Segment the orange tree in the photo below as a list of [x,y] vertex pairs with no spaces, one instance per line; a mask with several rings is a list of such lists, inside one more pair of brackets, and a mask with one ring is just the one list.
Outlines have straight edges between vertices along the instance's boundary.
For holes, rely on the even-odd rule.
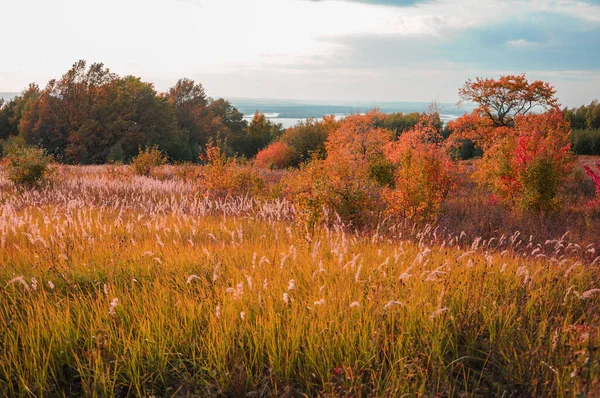
[[558,103],[555,97],[556,91],[549,83],[541,81],[528,82],[524,74],[502,76],[498,79],[486,79],[478,78],[474,81],[468,80],[463,87],[458,90],[461,101],[472,101],[477,104],[476,113],[492,121],[496,127],[513,126],[515,116],[524,115],[536,108],[548,109],[557,107]]
[[458,181],[458,167],[451,159],[446,148],[442,143],[442,138],[437,127],[433,115],[423,114],[416,125],[408,131],[401,135],[397,141],[388,143],[384,148],[385,156],[395,167],[393,184],[383,189],[383,196],[388,214],[418,221],[425,221],[430,220],[441,211],[441,207],[445,198]]
[[[447,126],[452,132],[449,143],[457,144],[466,139],[470,139],[485,151],[474,178],[481,184],[490,187],[497,194],[516,209],[544,212],[555,209],[559,206],[558,194],[560,186],[573,167],[573,157],[570,151],[570,129],[568,123],[564,121],[555,95],[556,91],[550,84],[542,81],[528,82],[524,74],[520,75],[501,76],[498,80],[478,78],[474,81],[468,80],[459,91],[461,101],[473,101],[478,105],[470,115],[466,114]],[[533,114],[533,110],[541,110],[545,113]]]
[[327,219],[327,210],[334,212],[344,223],[358,226],[366,224],[372,216],[378,214],[381,209],[380,186],[371,176],[371,165],[382,158],[384,145],[390,141],[391,132],[377,126],[383,115],[377,111],[372,111],[364,115],[351,115],[339,123],[331,124],[335,127],[330,133],[325,144],[327,155],[325,160],[314,158],[297,173],[289,178],[286,184],[288,193],[293,200],[300,218],[309,228]]

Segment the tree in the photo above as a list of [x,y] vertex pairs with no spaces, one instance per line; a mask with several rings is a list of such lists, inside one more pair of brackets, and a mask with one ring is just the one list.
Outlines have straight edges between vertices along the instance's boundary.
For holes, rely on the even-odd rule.
[[248,127],[246,135],[234,147],[238,153],[248,158],[254,157],[259,151],[278,138],[283,133],[283,127],[279,124],[271,122],[265,115],[260,113],[257,111]]
[[328,157],[351,157],[357,160],[368,162],[381,154],[383,145],[390,141],[393,133],[383,128],[377,127],[379,121],[384,118],[383,114],[378,111],[374,110],[364,115],[355,114],[347,117],[340,123],[339,127],[329,134],[326,144]]
[[387,206],[387,212],[392,216],[398,216],[414,220],[430,220],[440,212],[444,201],[458,181],[458,167],[451,159],[443,145],[436,114],[423,114],[412,128],[401,135],[398,140],[388,143],[384,148],[385,156],[395,167],[393,178],[393,184],[384,188],[382,195]]
[[203,86],[193,80],[186,78],[181,78],[177,82],[165,95],[169,103],[173,106],[178,127],[180,130],[180,135],[184,140],[187,135],[189,157],[191,158],[186,160],[197,159],[199,154],[199,148],[203,148],[211,141],[215,139],[220,127],[219,118],[214,115],[209,108],[209,99],[206,95]]
[[240,145],[243,141],[248,129],[248,122],[244,119],[244,115],[228,101],[222,98],[209,101],[209,112],[216,118],[215,121],[218,121],[217,132],[218,136],[213,138],[224,141],[228,155],[232,156],[240,152]]
[[474,176],[480,184],[488,186],[505,201],[517,209],[538,212],[547,212],[557,209],[560,204],[558,198],[559,188],[574,167],[574,157],[570,150],[570,126],[563,118],[561,110],[555,109],[542,114],[521,115],[516,118],[514,128],[499,127],[504,132],[485,153]]
[[497,127],[514,125],[514,118],[519,115],[524,115],[533,109],[540,107],[544,109],[556,108],[559,104],[555,97],[556,91],[549,83],[537,80],[529,83],[524,74],[502,76],[497,80],[490,78],[486,79],[478,78],[474,81],[468,80],[463,87],[459,89],[460,102],[472,101],[478,104],[475,112],[488,119]]
[[324,122],[318,121],[314,119],[306,119],[308,120],[298,122],[295,126],[288,128],[282,135],[281,140],[294,149],[299,155],[297,161],[305,161],[310,159],[312,155],[323,156],[325,152],[325,142],[328,136],[328,129]]

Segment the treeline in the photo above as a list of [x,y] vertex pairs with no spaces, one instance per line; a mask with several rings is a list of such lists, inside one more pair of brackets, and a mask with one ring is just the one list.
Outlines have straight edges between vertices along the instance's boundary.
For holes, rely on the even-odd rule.
[[201,84],[189,79],[181,79],[165,93],[157,92],[152,84],[133,76],[120,77],[99,63],[92,64],[88,69],[85,61],[79,61],[58,80],[51,80],[43,90],[33,83],[19,96],[2,105],[0,111],[0,139],[9,144],[16,142],[42,147],[58,160],[66,163],[97,164],[113,161],[128,161],[138,153],[140,148],[156,146],[173,161],[196,161],[201,150],[208,142],[218,142],[228,153],[251,157],[283,132],[283,128],[258,114],[249,124],[240,112],[226,100],[208,98]]
[[[7,102],[0,100],[0,145],[27,144],[43,148],[58,161],[74,164],[100,164],[110,162],[128,162],[139,153],[140,148],[157,147],[168,156],[170,161],[196,161],[208,143],[217,144],[227,155],[251,158],[271,143],[283,140],[296,148],[293,163],[297,164],[309,158],[314,153],[322,153],[327,133],[326,123],[309,120],[285,131],[280,124],[274,123],[257,111],[251,122],[245,120],[242,113],[225,99],[214,99],[207,96],[201,84],[187,78],[181,79],[166,92],[157,92],[152,83],[142,81],[139,77],[129,76],[122,77],[112,72],[100,62],[87,66],[85,61],[79,61],[58,80],[51,80],[43,89],[33,83],[18,96]],[[409,114],[395,113],[382,117],[376,124],[399,134],[416,124],[418,113]],[[440,130],[443,124],[437,118]]]
[[588,105],[583,105],[578,108],[570,108],[566,107],[562,110],[566,121],[570,122],[573,131],[572,136],[573,151],[577,154],[582,155],[600,155],[600,104],[596,99]]

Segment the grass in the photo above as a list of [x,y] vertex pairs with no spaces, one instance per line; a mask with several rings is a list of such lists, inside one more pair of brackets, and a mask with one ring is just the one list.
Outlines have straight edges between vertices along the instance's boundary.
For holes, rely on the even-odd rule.
[[110,176],[104,167],[61,167],[56,184],[39,190],[19,191],[0,179],[0,325],[0,394],[4,396],[390,396],[592,396],[600,394],[600,313],[600,262],[594,246],[570,242],[568,235],[543,242],[515,233],[486,238],[443,232],[431,226],[408,227],[383,223],[374,230],[353,234],[337,224],[308,234],[293,222],[293,208],[279,200],[261,202],[246,198],[215,200],[197,198],[191,185],[176,179]]

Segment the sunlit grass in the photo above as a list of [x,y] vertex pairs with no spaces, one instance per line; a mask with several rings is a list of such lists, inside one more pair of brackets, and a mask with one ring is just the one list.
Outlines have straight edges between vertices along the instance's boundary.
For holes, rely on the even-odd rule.
[[260,203],[242,199],[226,202],[201,202],[184,183],[132,177],[132,186],[90,174],[79,177],[71,170],[66,180],[44,192],[19,193],[5,186],[0,201],[0,325],[0,395],[13,396],[138,396],[209,395],[246,396],[305,395],[312,396],[455,396],[566,396],[599,394],[599,355],[599,260],[583,262],[564,249],[570,245],[560,237],[539,247],[515,236],[504,237],[505,245],[481,241],[465,242],[458,236],[434,240],[426,227],[405,241],[392,225],[368,234],[351,234],[338,227],[323,228],[310,235],[292,222],[288,205],[278,202]]

